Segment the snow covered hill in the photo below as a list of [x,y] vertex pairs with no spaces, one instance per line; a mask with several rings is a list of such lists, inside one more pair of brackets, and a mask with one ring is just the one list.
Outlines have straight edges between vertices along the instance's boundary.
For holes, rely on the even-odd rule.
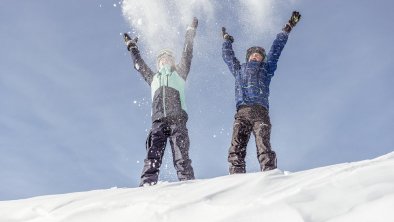
[[154,222],[159,221],[178,222],[247,222],[258,221],[281,222],[318,222],[322,221],[333,222],[367,222],[394,221],[394,152],[375,159],[352,163],[346,163],[293,173],[276,170],[269,172],[226,176],[210,179],[171,183],[162,182],[155,186],[139,188],[116,188],[86,192],[37,197],[28,199],[0,202],[0,222],[108,222],[145,222]]

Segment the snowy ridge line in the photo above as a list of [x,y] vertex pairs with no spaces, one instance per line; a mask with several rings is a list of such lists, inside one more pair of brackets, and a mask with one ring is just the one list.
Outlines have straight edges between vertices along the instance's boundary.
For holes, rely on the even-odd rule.
[[284,172],[280,170],[245,174],[229,175],[215,178],[173,183],[161,182],[154,186],[139,188],[114,188],[103,190],[44,196],[12,201],[0,201],[0,222],[20,222],[24,221],[39,222],[66,222],[82,221],[86,222],[123,221],[166,221],[170,222],[185,221],[191,222],[198,221],[277,221],[327,221],[331,222],[352,221],[392,221],[394,205],[394,152],[377,158],[358,162],[340,164],[292,173]]

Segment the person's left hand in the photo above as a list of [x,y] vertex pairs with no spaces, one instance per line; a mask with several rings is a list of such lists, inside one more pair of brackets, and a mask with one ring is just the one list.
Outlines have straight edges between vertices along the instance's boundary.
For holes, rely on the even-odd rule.
[[198,25],[198,19],[195,17],[194,17],[192,22],[191,25],[192,28],[196,29]]
[[286,23],[282,30],[288,33],[290,33],[290,32],[296,25],[299,21],[301,17],[301,14],[297,11],[293,11],[292,14],[291,18],[289,19],[288,23]]
[[293,11],[292,15],[289,21],[289,22],[292,27],[293,28],[299,21],[301,17],[301,14],[297,11]]

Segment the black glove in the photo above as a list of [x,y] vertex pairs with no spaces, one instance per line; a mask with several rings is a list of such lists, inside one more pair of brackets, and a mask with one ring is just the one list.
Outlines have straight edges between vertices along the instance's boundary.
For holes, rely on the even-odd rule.
[[138,49],[137,45],[136,45],[138,41],[138,37],[133,38],[135,39],[131,39],[131,37],[126,33],[124,33],[124,36],[123,36],[125,44],[127,47],[128,51],[129,51],[133,48]]
[[197,28],[198,24],[198,19],[195,17],[194,17],[192,22],[190,26],[191,27],[195,29]]
[[301,17],[301,14],[297,11],[293,11],[292,15],[290,19],[287,24],[286,24],[282,30],[288,33],[292,30],[292,28],[296,26],[296,25],[299,21]]
[[297,11],[293,11],[291,18],[290,18],[289,22],[292,27],[296,26],[296,25],[299,21],[301,17],[301,14]]
[[234,38],[226,32],[226,28],[224,27],[222,27],[222,33],[223,39],[228,40],[232,43],[234,42]]

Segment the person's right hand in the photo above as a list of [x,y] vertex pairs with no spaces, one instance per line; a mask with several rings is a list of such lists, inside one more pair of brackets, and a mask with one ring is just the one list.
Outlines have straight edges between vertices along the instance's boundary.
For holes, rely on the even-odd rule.
[[125,44],[127,47],[127,48],[129,52],[132,48],[136,48],[137,50],[138,46],[137,48],[138,37],[133,38],[135,39],[131,39],[131,37],[126,33],[124,33],[124,36],[123,34]]
[[234,42],[234,38],[226,32],[226,28],[224,27],[222,27],[222,33],[223,39],[228,40],[232,43]]

